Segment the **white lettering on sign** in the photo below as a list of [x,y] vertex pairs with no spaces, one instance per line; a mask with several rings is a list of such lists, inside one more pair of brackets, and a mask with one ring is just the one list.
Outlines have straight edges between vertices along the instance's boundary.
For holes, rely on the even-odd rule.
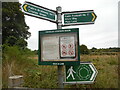
[[64,63],[53,63],[53,65],[64,65]]
[[60,37],[60,53],[61,57],[75,57],[75,37],[73,36],[63,36],[65,37]]
[[46,31],[46,33],[52,33],[63,32],[70,32],[72,30],[58,30],[56,31]]

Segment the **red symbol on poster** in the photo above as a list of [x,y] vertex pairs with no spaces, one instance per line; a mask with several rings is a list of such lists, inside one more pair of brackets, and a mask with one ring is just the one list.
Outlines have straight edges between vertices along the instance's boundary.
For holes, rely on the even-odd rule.
[[70,55],[74,55],[74,51],[69,51],[68,54]]
[[73,44],[69,44],[68,46],[69,48],[73,48]]
[[68,54],[67,53],[66,51],[62,51],[62,55],[64,56]]
[[67,48],[66,45],[62,45],[62,49],[66,50],[65,49]]

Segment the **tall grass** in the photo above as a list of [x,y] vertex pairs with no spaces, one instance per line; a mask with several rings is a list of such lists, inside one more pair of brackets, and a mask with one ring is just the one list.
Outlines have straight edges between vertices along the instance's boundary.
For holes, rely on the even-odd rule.
[[3,56],[2,63],[2,76],[3,80],[2,81],[2,85],[4,88],[8,87],[8,77],[14,75],[22,75],[26,74],[23,72],[25,68],[28,68],[34,65],[34,62],[26,57],[28,57],[28,56],[26,52],[29,50],[23,50],[23,51],[19,48],[16,46],[11,47],[9,46],[4,46]]
[[[57,66],[48,66],[38,65],[38,61],[37,56],[30,55],[30,52],[24,51],[20,51],[18,47],[7,47],[7,49],[5,50],[3,62],[3,87],[7,87],[8,80],[8,76],[14,74],[21,74],[24,76],[24,80],[23,87],[34,88],[58,88],[57,70]],[[93,63],[98,71],[98,74],[94,84],[88,85],[78,85],[80,84],[74,85],[65,85],[65,88],[118,88],[118,59],[117,55],[81,55],[81,61],[89,61]]]

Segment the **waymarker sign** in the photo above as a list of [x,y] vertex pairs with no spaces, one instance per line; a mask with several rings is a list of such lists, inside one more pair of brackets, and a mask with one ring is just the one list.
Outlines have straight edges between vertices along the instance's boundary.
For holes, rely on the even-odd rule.
[[22,6],[22,10],[23,10],[25,14],[35,17],[47,20],[53,22],[57,23],[56,22],[56,11],[50,9],[37,5],[30,2],[25,2]]
[[92,63],[82,62],[81,61],[80,65],[70,66],[66,66],[66,70],[65,74],[66,72],[65,80],[66,82],[64,83],[70,83],[74,84],[75,83],[79,83],[80,85],[80,83],[84,84],[88,84],[93,83],[95,79],[98,72],[95,67]]
[[94,24],[94,22],[97,16],[96,15],[93,10],[88,10],[84,11],[79,11],[67,12],[63,12],[64,16],[64,26],[71,25],[76,25],[89,24]]

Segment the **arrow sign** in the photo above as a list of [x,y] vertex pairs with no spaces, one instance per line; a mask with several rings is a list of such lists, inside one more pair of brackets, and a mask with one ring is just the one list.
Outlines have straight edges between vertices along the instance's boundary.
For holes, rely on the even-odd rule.
[[89,10],[85,11],[81,11],[67,12],[63,12],[64,16],[64,26],[75,25],[88,24],[94,24],[96,17],[97,17],[93,10]]
[[52,10],[49,9],[38,5],[34,4],[30,2],[25,2],[22,6],[22,11],[26,14],[30,16],[31,16],[43,19],[53,22],[57,23],[56,22],[56,11]]
[[86,62],[82,63],[81,61],[80,65],[72,66],[66,66],[66,76],[65,81],[67,81],[63,83],[72,83],[70,84],[74,83],[72,84],[77,83],[86,84],[93,83],[95,79],[98,72],[92,63],[84,63]]

